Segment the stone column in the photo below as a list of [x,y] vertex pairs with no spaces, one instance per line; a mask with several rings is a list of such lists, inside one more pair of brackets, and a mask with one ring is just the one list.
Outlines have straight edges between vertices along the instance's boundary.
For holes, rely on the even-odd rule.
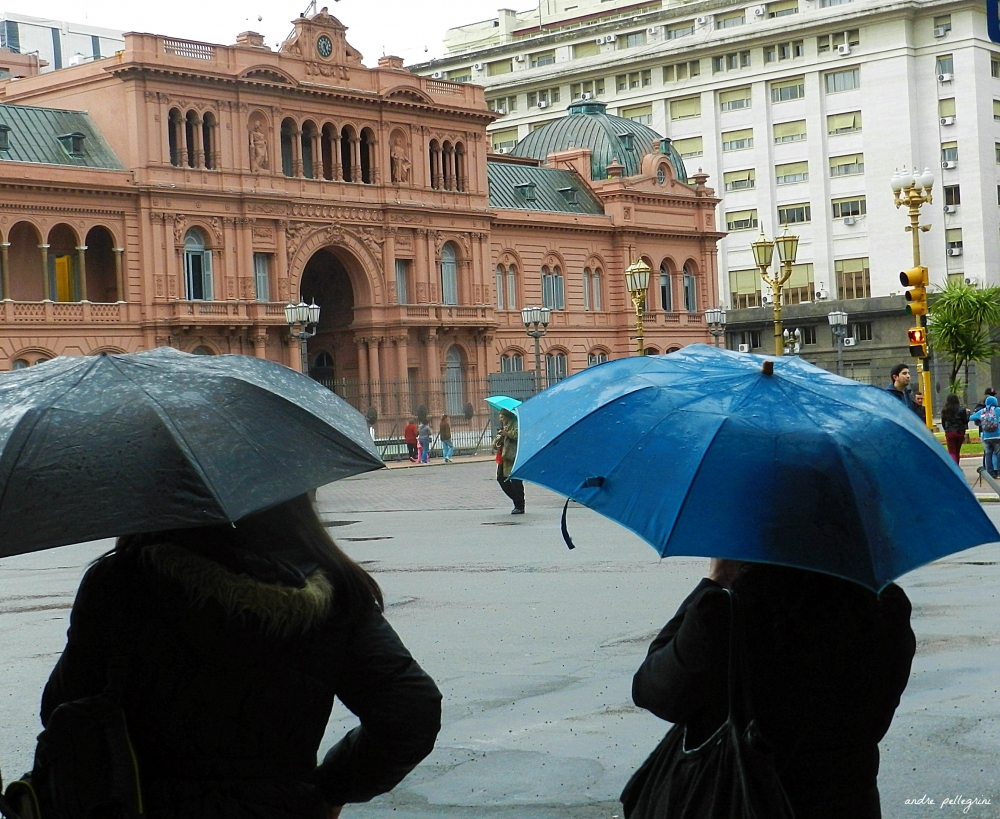
[[396,349],[397,377],[399,381],[400,416],[409,414],[412,410],[409,388],[408,365],[408,334],[395,337]]
[[382,390],[380,372],[380,355],[381,339],[377,337],[368,340],[370,399],[371,403],[381,415],[380,399]]
[[351,167],[352,182],[361,183],[360,142],[358,137],[354,136],[350,140],[350,148],[352,169]]
[[364,412],[367,408],[368,400],[369,373],[368,369],[367,338],[357,339],[358,380],[359,384],[358,392],[359,398],[360,411]]
[[452,190],[456,189],[455,180],[455,153],[453,147],[449,147],[443,150],[444,158],[444,167],[443,172],[445,189]]
[[125,290],[123,271],[123,258],[124,248],[116,247],[112,249],[115,255],[116,278],[118,293],[118,301],[127,301]]
[[378,185],[381,183],[380,162],[381,157],[378,151],[379,145],[378,140],[372,140],[369,144],[369,163],[371,184]]
[[341,137],[339,132],[334,131],[330,139],[331,153],[332,179],[335,181],[343,181],[343,171],[341,163]]
[[193,121],[195,152],[194,163],[194,167],[201,169],[206,168],[205,158],[206,156],[205,147],[203,143],[204,135],[203,120],[199,117]]
[[77,280],[79,285],[80,297],[77,301],[84,301],[88,300],[85,253],[88,246],[76,246],[78,267],[79,269]]
[[177,167],[184,167],[187,163],[186,136],[185,121],[182,115],[178,111],[177,115],[171,118],[171,126],[173,130],[176,149],[176,153]]
[[[282,297],[282,292],[287,292],[287,302],[298,303],[291,291],[291,276],[287,254],[287,238],[286,234],[287,222],[283,220],[276,220],[275,225],[276,235],[275,274],[275,291],[279,301]],[[283,282],[283,287],[279,285]]]
[[49,244],[40,244],[38,246],[41,252],[41,257],[43,277],[43,300],[52,300],[49,271],[48,268],[48,256]]
[[261,359],[266,359],[267,339],[267,332],[266,328],[258,328],[254,335],[253,341],[254,343],[254,356]]
[[312,178],[317,179],[324,179],[323,166],[322,145],[320,132],[315,129],[311,135],[312,149]]
[[9,259],[9,254],[10,242],[2,242],[0,245],[0,289],[2,289],[2,293],[0,293],[0,299],[11,299],[10,286]]
[[443,154],[440,147],[431,151],[432,160],[431,164],[433,177],[432,187],[436,189],[443,189],[444,185],[443,162]]
[[292,154],[292,176],[300,178],[303,176],[303,165],[301,147],[301,131],[295,130],[290,134]]

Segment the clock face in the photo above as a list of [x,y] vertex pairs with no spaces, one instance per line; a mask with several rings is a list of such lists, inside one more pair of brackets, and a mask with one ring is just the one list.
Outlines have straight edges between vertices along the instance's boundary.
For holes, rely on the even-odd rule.
[[332,42],[327,35],[322,35],[317,41],[317,50],[321,57],[328,58],[332,53]]

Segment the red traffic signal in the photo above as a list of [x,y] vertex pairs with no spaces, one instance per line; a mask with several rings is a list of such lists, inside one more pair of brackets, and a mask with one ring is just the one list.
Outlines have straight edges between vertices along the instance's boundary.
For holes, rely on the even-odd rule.
[[920,326],[908,329],[909,347],[910,356],[918,358],[926,358],[928,354],[926,328]]

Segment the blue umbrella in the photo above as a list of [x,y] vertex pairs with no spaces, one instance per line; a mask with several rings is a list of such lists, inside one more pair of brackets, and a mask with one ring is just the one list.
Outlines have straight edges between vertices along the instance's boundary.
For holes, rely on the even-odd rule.
[[485,400],[490,406],[498,410],[507,410],[512,412],[523,403],[516,399],[500,395],[487,397]]
[[585,505],[635,531],[661,555],[702,556],[782,564],[837,575],[877,591],[902,574],[942,556],[1000,538],[958,468],[914,413],[884,391],[834,375],[794,357],[770,358],[693,345],[670,355],[623,359],[588,369],[549,388],[519,409],[519,448],[512,476],[538,483]]

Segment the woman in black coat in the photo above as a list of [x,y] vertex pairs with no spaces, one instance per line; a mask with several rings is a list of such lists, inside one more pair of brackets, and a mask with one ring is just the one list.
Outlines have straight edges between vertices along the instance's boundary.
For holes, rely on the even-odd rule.
[[[73,607],[67,645],[44,691],[41,712],[43,725],[59,704],[102,692],[107,683],[109,663],[118,656],[125,658],[124,710],[138,762],[147,816],[151,819],[294,819],[336,817],[344,803],[366,801],[393,788],[432,750],[440,725],[440,693],[382,616],[382,594],[375,581],[332,542],[306,495],[227,526],[215,526],[120,538],[114,551],[95,562],[85,575]],[[338,742],[317,766],[317,754],[336,696],[359,717],[361,724]]]
[[916,641],[909,624],[911,605],[901,588],[891,584],[878,595],[847,581],[812,572],[776,566],[713,560],[709,578],[703,579],[652,643],[648,655],[633,680],[633,702],[665,720],[686,725],[688,749],[703,743],[725,720],[728,712],[728,656],[731,613],[726,586],[738,595],[746,625],[747,680],[750,700],[761,736],[775,749],[778,775],[798,819],[877,819],[881,816],[877,782],[879,762],[878,743],[887,731],[909,676]]

